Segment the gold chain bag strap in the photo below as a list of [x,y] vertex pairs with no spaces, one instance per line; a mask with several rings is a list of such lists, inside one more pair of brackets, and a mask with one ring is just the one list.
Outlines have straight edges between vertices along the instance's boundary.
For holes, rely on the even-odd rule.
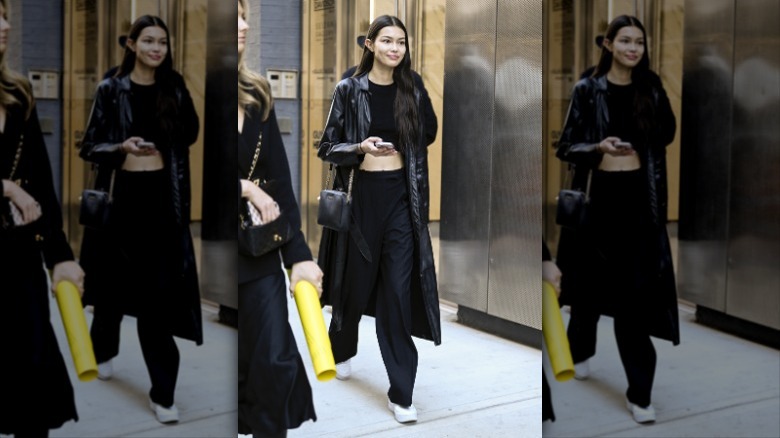
[[330,181],[331,177],[336,171],[333,164],[330,164],[329,170],[324,189],[320,192],[318,210],[318,224],[338,232],[344,232],[349,230],[350,222],[351,203],[352,199],[351,195],[355,169],[351,169],[348,184],[347,191],[338,190],[335,186],[336,185],[335,174],[333,178],[333,187],[329,189]]
[[[239,215],[238,244],[240,254],[251,257],[259,257],[277,249],[289,241],[293,235],[291,226],[282,214],[271,222],[263,223],[261,215],[254,205],[248,199],[241,204]],[[262,145],[262,131],[258,139],[252,163],[248,174],[247,179],[261,188],[260,178],[253,179],[254,172],[258,161]]]
[[[23,215],[17,206],[10,200],[7,200],[8,210],[0,214],[0,227],[7,229],[13,228],[23,224]],[[24,136],[21,134],[10,173],[8,179],[19,186],[21,185],[21,180],[13,180],[18,167],[22,151],[23,141]]]

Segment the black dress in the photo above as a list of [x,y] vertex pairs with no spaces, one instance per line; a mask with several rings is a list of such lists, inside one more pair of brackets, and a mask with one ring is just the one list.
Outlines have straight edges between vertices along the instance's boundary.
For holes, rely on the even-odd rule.
[[[60,262],[73,260],[73,255],[62,229],[61,209],[54,190],[49,160],[35,109],[26,122],[21,106],[8,107],[5,130],[0,136],[0,179],[8,179],[20,137],[24,134],[22,152],[13,180],[21,180],[22,186],[41,206],[43,216],[33,224],[13,229],[0,229],[0,290],[3,294],[0,309],[0,419],[0,434],[11,434],[57,428],[69,420],[78,420],[72,386],[50,319],[50,293],[44,266],[50,269]],[[0,206],[7,211],[9,199],[2,197]]]
[[307,420],[316,420],[311,390],[301,356],[288,320],[288,293],[281,261],[288,269],[297,262],[313,260],[301,230],[300,212],[291,187],[289,167],[274,111],[262,122],[258,111],[248,111],[238,143],[238,179],[247,179],[259,137],[262,132],[262,146],[253,177],[267,182],[265,189],[278,204],[282,214],[296,232],[293,238],[279,249],[254,259],[239,255],[238,356],[238,433],[273,436],[297,427]]

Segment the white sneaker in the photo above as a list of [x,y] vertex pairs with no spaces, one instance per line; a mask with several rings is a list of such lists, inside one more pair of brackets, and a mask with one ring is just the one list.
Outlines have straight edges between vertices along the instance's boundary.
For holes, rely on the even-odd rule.
[[174,423],[179,421],[179,415],[177,407],[173,405],[167,408],[160,405],[154,402],[150,398],[150,407],[154,412],[158,421],[161,423]]
[[110,380],[113,375],[113,371],[112,358],[107,361],[102,363],[97,364],[98,372],[98,379],[105,381]]
[[574,364],[575,375],[575,379],[580,380],[587,380],[590,375],[589,359],[585,359],[587,360]]
[[349,360],[336,364],[336,378],[343,381],[349,379],[351,375],[351,359],[347,359]]
[[626,400],[628,410],[632,413],[634,420],[638,423],[650,423],[656,421],[656,416],[654,408],[651,404],[645,408],[643,408]]
[[402,423],[417,422],[417,413],[416,409],[413,404],[408,407],[404,407],[400,405],[394,403],[388,399],[388,407],[394,414],[395,418],[397,422]]

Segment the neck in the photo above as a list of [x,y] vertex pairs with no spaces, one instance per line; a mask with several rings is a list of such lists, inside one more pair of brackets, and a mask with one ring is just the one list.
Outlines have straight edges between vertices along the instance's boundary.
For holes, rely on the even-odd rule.
[[368,75],[370,80],[374,83],[380,85],[389,85],[394,82],[393,75],[394,69],[375,63]]
[[626,85],[632,83],[631,73],[632,75],[632,69],[624,67],[618,64],[613,62],[613,63],[610,69],[607,73],[607,79],[611,82],[618,85]]
[[155,84],[155,69],[146,66],[136,62],[135,68],[131,71],[130,76],[131,80],[137,84],[146,85]]

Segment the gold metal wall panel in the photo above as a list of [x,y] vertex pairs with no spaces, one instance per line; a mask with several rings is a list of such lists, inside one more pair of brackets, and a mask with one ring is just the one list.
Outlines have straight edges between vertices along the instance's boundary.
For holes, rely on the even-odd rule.
[[490,246],[488,286],[488,313],[541,330],[542,326],[541,316],[542,162],[542,27],[543,13],[541,0],[500,0],[498,4],[496,53],[495,104],[491,182]]
[[752,0],[735,2],[733,116],[731,159],[728,258],[726,309],[728,314],[780,330],[780,122],[780,25],[780,2],[773,0]]
[[440,297],[485,313],[488,309],[488,291],[491,197],[491,178],[493,154],[493,122],[495,103],[495,61],[497,4],[495,0],[449,0],[446,6],[444,102],[444,113],[442,119],[442,194],[441,209],[439,278]]

